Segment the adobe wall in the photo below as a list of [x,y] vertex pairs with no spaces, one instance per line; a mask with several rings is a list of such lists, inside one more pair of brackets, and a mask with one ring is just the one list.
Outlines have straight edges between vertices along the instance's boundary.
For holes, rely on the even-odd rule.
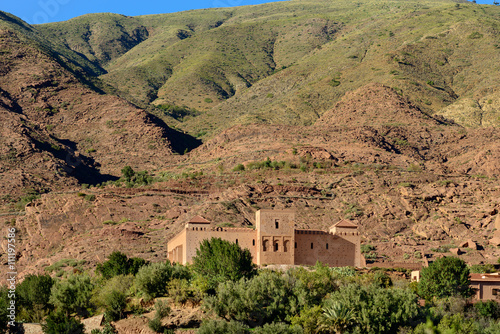
[[296,245],[295,252],[295,265],[315,265],[317,260],[326,265],[333,266],[356,266],[356,244],[350,241],[324,231],[316,230],[295,230],[295,241]]
[[185,264],[187,244],[186,241],[186,229],[184,229],[168,242],[167,247],[168,255],[167,253],[167,258],[171,263],[175,262]]
[[[500,294],[500,282],[496,281],[490,281],[492,282],[484,281],[479,282],[475,281],[472,281],[470,287],[474,289],[477,289],[474,298],[478,299],[479,300],[499,300]],[[498,290],[497,294],[494,294],[493,290]]]
[[255,262],[259,265],[268,264],[294,264],[294,254],[293,247],[295,240],[294,226],[295,214],[293,210],[260,210],[256,212],[257,248],[257,257]]
[[336,231],[333,234],[350,242],[355,245],[354,256],[354,262],[353,266],[357,267],[361,267],[361,263],[360,240],[360,234],[357,228],[346,228],[338,227],[332,230]]
[[217,238],[236,243],[243,249],[248,248],[252,256],[254,264],[256,260],[256,231],[248,228],[226,228],[216,227],[206,224],[203,226],[197,226],[190,223],[186,228],[186,245],[190,245],[186,248],[186,252],[185,263],[192,263],[193,256],[196,256],[196,250],[198,249],[201,242],[206,239]]

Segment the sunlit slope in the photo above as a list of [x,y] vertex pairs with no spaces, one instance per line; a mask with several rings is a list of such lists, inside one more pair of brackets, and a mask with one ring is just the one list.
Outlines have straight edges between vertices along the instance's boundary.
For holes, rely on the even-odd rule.
[[[88,45],[88,56],[108,71],[101,78],[136,100],[154,104],[184,106],[196,116],[185,117],[178,126],[192,133],[214,133],[231,125],[258,122],[293,124],[312,124],[344,94],[372,82],[379,82],[394,88],[426,112],[442,114],[468,126],[498,126],[499,47],[500,7],[445,1],[323,1],[292,1],[234,8],[202,10],[131,18],[120,16],[99,22],[110,26],[110,36],[101,38],[99,43],[92,43],[92,35],[85,44],[83,38],[67,45]],[[138,29],[144,29],[143,42],[115,45],[120,36],[130,36]],[[69,24],[79,25],[71,21],[41,26],[40,29],[62,30]],[[78,36],[66,33],[65,40],[78,40]],[[114,48],[113,52],[102,52],[103,46]],[[90,14],[84,18],[95,22]]]

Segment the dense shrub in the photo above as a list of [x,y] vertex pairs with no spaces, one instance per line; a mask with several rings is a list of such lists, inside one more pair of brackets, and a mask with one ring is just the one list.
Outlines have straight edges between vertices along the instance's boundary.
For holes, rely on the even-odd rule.
[[475,309],[479,315],[486,318],[497,319],[500,317],[500,308],[499,304],[495,301],[491,300],[487,301],[480,301],[474,304]]
[[89,276],[87,275],[73,275],[64,280],[58,281],[52,286],[51,293],[50,302],[57,307],[58,311],[66,312],[66,314],[77,313],[81,315],[87,315],[88,310],[91,306],[90,300],[92,295],[93,285]]
[[294,293],[297,298],[299,307],[319,305],[326,296],[338,288],[335,282],[336,274],[328,267],[318,262],[315,266],[313,270],[308,270],[302,267],[294,268],[286,272],[287,279],[293,284]]
[[416,295],[408,289],[390,288],[383,288],[373,284],[372,285],[364,286],[357,284],[352,284],[341,287],[336,291],[332,293],[326,304],[327,308],[337,305],[353,312],[354,321],[352,327],[357,330],[363,333],[394,333],[399,326],[407,324],[418,315],[418,307]]
[[303,330],[305,334],[316,334],[323,333],[321,326],[322,324],[322,319],[323,311],[320,305],[316,305],[311,307],[307,307],[301,310],[300,315],[296,315],[291,318],[291,324],[294,325],[300,326]]
[[9,319],[7,318],[9,310],[8,312],[7,308],[9,307],[8,291],[7,287],[2,286],[1,288],[0,286],[0,333],[6,333],[8,328],[8,323]]
[[103,281],[104,285],[96,287],[93,291],[92,303],[96,305],[99,309],[103,307],[109,320],[116,320],[122,317],[126,304],[126,298],[132,293],[130,291],[134,281],[134,277],[131,275],[123,276],[125,275],[118,275],[107,281]]
[[153,331],[157,333],[159,333],[162,331],[163,327],[160,319],[156,317],[148,321],[148,327]]
[[84,325],[78,320],[72,317],[67,316],[64,312],[58,311],[57,312],[49,314],[44,325],[42,325],[43,332],[46,334],[84,334]]
[[470,296],[472,292],[470,286],[469,269],[463,260],[455,257],[444,257],[438,259],[422,270],[421,277],[418,287],[418,291],[419,295],[427,300],[431,300],[436,297],[441,298],[456,295],[460,295],[464,297]]
[[300,334],[304,333],[304,332],[301,327],[297,326],[292,326],[282,323],[273,323],[271,324],[265,324],[264,326],[256,328],[253,332],[255,334]]
[[111,321],[115,321],[121,319],[127,304],[125,295],[122,291],[112,290],[109,294],[105,295],[104,299],[106,304],[106,310],[105,312],[106,320]]
[[172,299],[174,303],[180,305],[184,305],[189,302],[193,305],[196,305],[200,303],[203,297],[202,293],[189,283],[189,281],[185,279],[172,279],[168,285],[168,294]]
[[230,281],[236,281],[243,277],[249,278],[255,274],[255,267],[252,261],[252,255],[248,249],[243,250],[237,244],[217,238],[213,238],[209,240],[203,240],[196,252],[196,256],[193,259],[193,268],[194,272],[207,280],[210,288],[214,290],[219,283]]
[[28,275],[20,284],[16,286],[16,297],[18,298],[19,318],[33,322],[41,322],[51,309],[51,305],[49,303],[51,291],[54,281],[49,275]]
[[267,323],[279,321],[284,321],[291,316],[297,314],[297,302],[290,284],[280,273],[269,271],[263,271],[259,275],[249,279],[244,278],[236,282],[228,281],[219,285],[214,296],[209,296],[204,299],[204,305],[219,316],[229,320],[236,320],[247,324],[252,327],[256,327]]
[[135,280],[135,284],[138,291],[140,293],[147,299],[150,299],[165,295],[167,290],[167,284],[170,280],[172,276],[173,268],[168,261],[167,263],[154,263],[141,267],[141,268],[136,275]]
[[248,327],[238,322],[232,321],[228,322],[223,320],[206,320],[208,321],[203,321],[200,327],[197,332],[197,334],[250,334]]
[[135,275],[139,270],[143,266],[147,264],[146,260],[139,258],[129,258],[124,254],[118,251],[114,251],[108,256],[108,260],[102,263],[98,264],[97,263],[96,272],[100,273],[105,279],[109,279],[115,276],[120,275],[125,275],[130,274]]

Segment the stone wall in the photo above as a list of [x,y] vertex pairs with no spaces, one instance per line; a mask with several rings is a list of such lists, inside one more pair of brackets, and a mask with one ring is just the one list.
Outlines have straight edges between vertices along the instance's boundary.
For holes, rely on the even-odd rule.
[[340,237],[324,231],[312,230],[295,230],[295,264],[310,265],[315,265],[317,261],[319,261],[330,266],[355,266],[356,244]]

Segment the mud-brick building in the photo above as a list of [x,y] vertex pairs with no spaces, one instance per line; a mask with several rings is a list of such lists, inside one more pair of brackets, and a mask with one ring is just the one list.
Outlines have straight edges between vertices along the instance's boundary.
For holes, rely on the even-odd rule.
[[293,210],[258,210],[256,214],[256,229],[244,228],[235,228],[217,227],[207,220],[198,216],[190,220],[181,231],[168,242],[168,257],[170,261],[184,264],[191,263],[202,240],[214,238],[218,238],[239,244],[243,248],[249,249],[253,257],[253,262],[258,265],[274,264],[313,265],[318,261],[331,266],[354,266],[359,267],[361,263],[360,244],[360,236],[357,225],[343,220],[330,227],[329,231],[302,229],[295,229],[295,215]]

